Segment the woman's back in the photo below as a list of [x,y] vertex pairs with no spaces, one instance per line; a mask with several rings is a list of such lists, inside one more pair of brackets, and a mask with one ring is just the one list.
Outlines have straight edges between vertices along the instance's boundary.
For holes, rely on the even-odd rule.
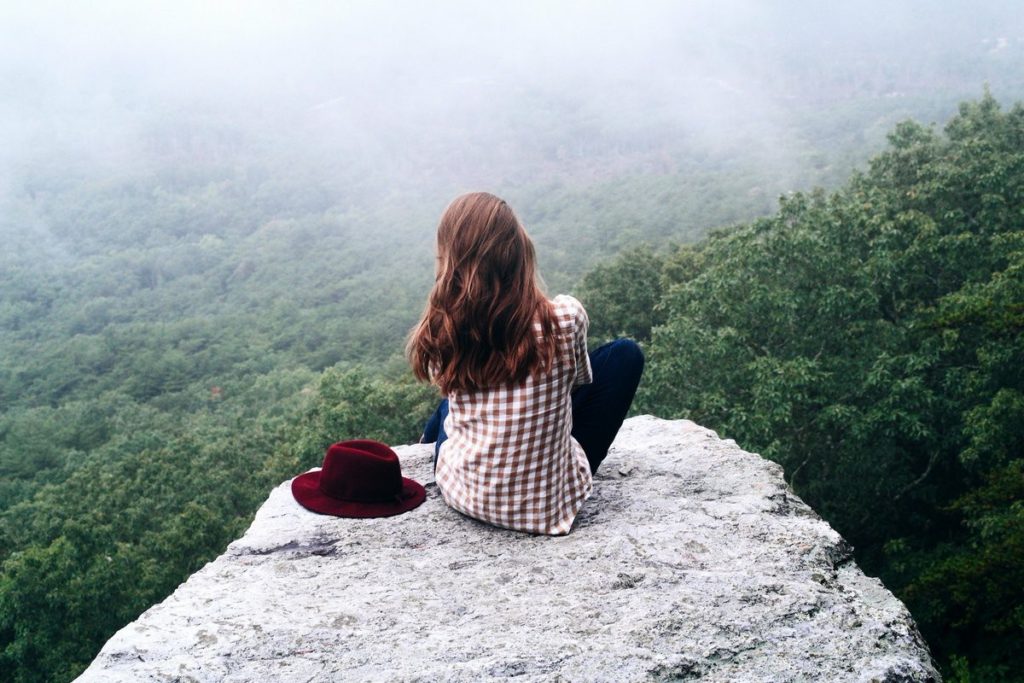
[[570,296],[557,296],[552,302],[555,315],[556,356],[545,373],[528,376],[525,381],[470,391],[450,391],[448,413],[443,428],[448,437],[440,449],[435,477],[448,505],[470,516],[503,527],[543,534],[568,534],[574,518],[593,487],[587,456],[570,434],[572,426],[571,391],[577,386],[591,382],[591,370],[586,350],[587,316],[581,304]]
[[588,317],[580,301],[565,295],[549,301],[541,288],[533,243],[507,203],[492,194],[477,192],[459,196],[444,211],[438,226],[436,277],[422,318],[410,335],[407,353],[415,375],[436,385],[446,397],[424,429],[424,441],[435,441],[437,484],[449,506],[479,520],[522,531],[555,535],[569,533],[576,515],[592,491],[592,475],[604,459],[636,391],[643,365],[642,353],[635,343],[620,339],[588,354],[586,342]]

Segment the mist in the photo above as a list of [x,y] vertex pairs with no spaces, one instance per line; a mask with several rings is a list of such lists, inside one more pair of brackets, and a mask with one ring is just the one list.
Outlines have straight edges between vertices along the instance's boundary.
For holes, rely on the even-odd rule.
[[985,82],[1002,98],[1017,99],[1024,90],[1024,18],[1012,2],[863,2],[828,8],[817,3],[734,1],[730,2],[560,3],[321,3],[32,3],[0,8],[0,177],[8,191],[19,192],[25,163],[61,158],[71,173],[93,173],[96,167],[127,176],[163,164],[237,163],[277,147],[297,164],[324,162],[323,173],[358,167],[393,189],[413,190],[438,183],[446,189],[519,184],[545,177],[611,177],[624,172],[678,173],[699,157],[706,164],[755,161],[794,182],[819,180],[800,171],[808,145],[807,112],[880,102],[847,122],[873,152],[890,122],[911,114],[938,118],[953,111],[957,98],[978,95]]

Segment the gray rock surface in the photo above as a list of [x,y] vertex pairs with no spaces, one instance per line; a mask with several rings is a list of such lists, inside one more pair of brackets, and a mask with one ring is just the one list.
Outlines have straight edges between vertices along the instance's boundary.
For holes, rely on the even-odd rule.
[[785,486],[780,467],[689,421],[666,421],[646,416],[628,419],[570,536],[537,537],[486,526],[448,509],[433,482],[429,446],[398,447],[404,473],[427,485],[427,502],[400,517],[367,520],[334,518],[309,513],[292,500],[288,481],[274,490],[245,535],[166,598],[112,637],[79,681],[471,681],[511,677],[526,681],[632,681],[694,679],[713,681],[938,681],[927,649],[905,607],[877,580],[865,576],[852,560],[848,544]]

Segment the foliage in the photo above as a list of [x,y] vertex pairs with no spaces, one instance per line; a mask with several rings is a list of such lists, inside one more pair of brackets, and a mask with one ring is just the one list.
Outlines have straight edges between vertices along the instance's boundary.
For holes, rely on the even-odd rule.
[[[415,440],[415,427],[425,419],[435,398],[433,392],[406,379],[388,379],[359,369],[338,367],[316,376],[307,371],[276,371],[258,378],[232,398],[216,399],[182,424],[163,412],[132,403],[112,412],[112,437],[101,446],[65,464],[58,483],[41,486],[32,497],[13,504],[0,517],[2,573],[0,577],[0,668],[14,681],[66,680],[80,673],[109,635],[166,595],[242,533],[272,486],[320,462],[327,444],[344,438],[367,437],[400,444]],[[122,425],[132,425],[133,434],[122,432]]]
[[[27,160],[0,199],[0,428],[0,680],[66,681],[78,673],[113,632],[162,597],[242,532],[271,487],[319,462],[327,443],[354,436],[409,443],[436,399],[429,388],[412,384],[397,353],[429,286],[434,222],[444,202],[462,188],[460,161],[439,156],[354,158],[352,141],[293,137],[265,138],[222,119],[163,120],[157,113],[139,125],[148,141],[191,140],[203,150],[172,144],[150,161],[117,168],[57,153]],[[1021,110],[1002,113],[990,97],[966,105],[943,137],[930,128],[904,122],[868,171],[835,193],[790,194],[771,218],[771,196],[812,180],[833,183],[870,151],[853,121],[889,125],[879,102],[850,101],[836,120],[823,120],[815,103],[802,112],[806,135],[785,131],[805,169],[777,160],[767,143],[749,159],[750,131],[714,149],[645,133],[646,111],[604,157],[586,151],[594,112],[570,112],[534,93],[527,133],[558,122],[531,151],[530,163],[494,178],[494,188],[522,212],[552,290],[561,292],[580,281],[596,341],[626,333],[643,341],[650,355],[640,407],[667,416],[691,416],[782,462],[795,486],[858,546],[859,556],[907,600],[934,645],[961,679],[995,680],[1015,663],[1010,648],[1020,633],[1022,382]],[[466,158],[492,160],[493,138],[478,131],[464,140]],[[430,162],[439,174],[395,189],[400,170]],[[668,240],[697,240],[709,226],[748,221],[693,246],[666,246]],[[622,256],[583,275],[602,257]]]
[[652,328],[664,321],[657,307],[662,294],[661,271],[664,265],[664,257],[644,245],[625,251],[612,262],[598,265],[584,277],[578,296],[586,302],[590,323],[589,332],[591,348],[614,338],[624,336],[643,342],[650,338]]
[[[436,398],[428,388],[411,384],[398,353],[430,286],[434,221],[462,184],[462,162],[422,149],[368,155],[358,141],[303,128],[269,125],[221,111],[168,113],[157,109],[136,113],[142,156],[110,159],[51,144],[27,155],[0,188],[0,430],[0,680],[68,680],[118,627],[164,596],[241,532],[270,487],[320,462],[327,443],[354,435],[405,444],[413,439]],[[561,154],[558,141],[579,128],[580,111],[568,119],[557,102],[532,93],[534,121],[516,123],[529,131],[560,119],[522,165],[494,178],[492,188],[521,209],[554,290],[561,291],[602,255],[611,255],[636,239],[697,235],[711,223],[770,210],[765,194],[745,193],[760,174],[752,161],[724,170],[696,161],[679,167],[671,158],[688,156],[672,145],[620,138],[611,156]],[[468,157],[493,161],[493,138],[472,130],[457,143]],[[395,187],[410,164],[438,166],[438,172]],[[652,198],[640,210],[635,196]],[[651,160],[665,167],[652,174]],[[533,161],[548,169],[538,176]]]
[[[716,232],[700,245],[677,250],[644,277],[633,253],[596,272],[586,281],[599,290],[594,300],[636,297],[608,273],[622,273],[631,281],[658,282],[663,294],[652,310],[664,321],[650,335],[648,372],[638,400],[642,409],[668,417],[686,417],[711,427],[783,464],[792,485],[857,547],[859,561],[907,601],[933,648],[962,674],[976,680],[997,680],[1020,665],[1016,649],[1024,624],[1024,533],[1021,473],[1024,462],[1024,194],[1024,106],[1004,112],[989,94],[963,106],[941,135],[932,128],[905,121],[890,136],[890,147],[839,191],[789,194],[774,216]],[[615,320],[639,320],[636,312],[624,316],[602,303]],[[631,323],[642,337],[643,324]]]

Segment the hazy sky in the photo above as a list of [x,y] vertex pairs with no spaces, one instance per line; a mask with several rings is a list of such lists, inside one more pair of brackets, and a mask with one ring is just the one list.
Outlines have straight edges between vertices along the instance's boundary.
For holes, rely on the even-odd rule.
[[211,112],[239,121],[271,116],[274,126],[302,126],[326,116],[340,129],[403,140],[393,147],[413,146],[424,135],[446,138],[457,148],[460,130],[530,121],[533,96],[562,103],[576,120],[591,122],[579,136],[675,124],[696,137],[728,138],[739,121],[763,126],[762,139],[782,136],[792,100],[819,96],[826,105],[849,88],[896,97],[917,86],[949,82],[976,95],[986,79],[1005,89],[1009,63],[1024,67],[1024,17],[1017,0],[980,2],[959,0],[830,2],[757,0],[593,2],[285,2],[235,1],[175,2],[48,2],[0,0],[0,176],[8,163],[55,144],[78,150],[101,143],[108,153],[138,136],[154,114],[192,118]]
[[206,87],[275,92],[344,79],[388,79],[399,84],[423,76],[454,80],[497,72],[532,81],[599,74],[607,78],[643,78],[646,72],[742,65],[752,56],[780,54],[788,44],[798,52],[809,43],[840,50],[853,46],[891,50],[901,45],[933,51],[936,43],[984,38],[1021,40],[1022,13],[1016,0],[993,2],[936,0],[912,2],[867,0],[832,3],[760,0],[597,2],[292,2],[229,1],[181,2],[5,2],[0,7],[0,53],[6,73],[45,74],[55,85],[96,89],[134,79],[139,88],[198,95]]

